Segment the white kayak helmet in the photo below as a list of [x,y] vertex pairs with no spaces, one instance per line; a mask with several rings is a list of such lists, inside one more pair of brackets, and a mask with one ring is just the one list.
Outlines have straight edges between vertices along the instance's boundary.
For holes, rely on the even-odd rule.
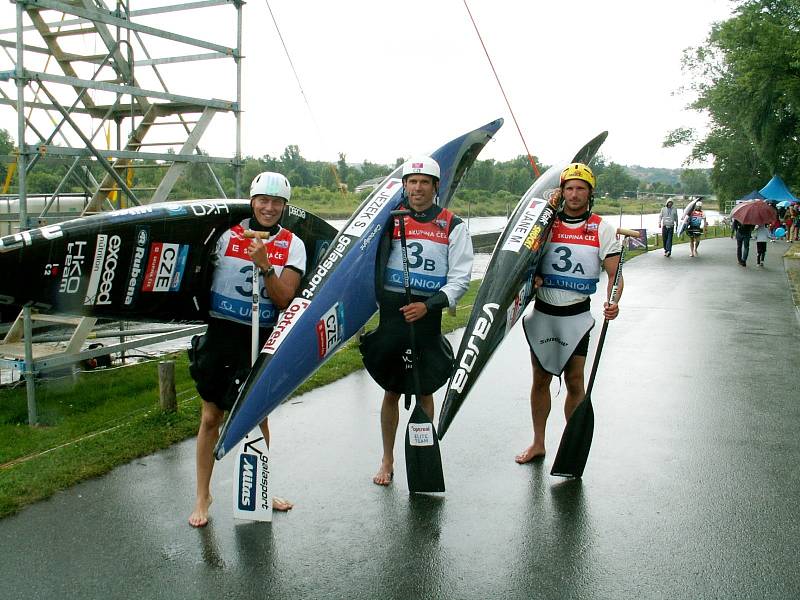
[[250,188],[250,198],[259,195],[273,196],[282,198],[288,202],[291,197],[291,186],[288,180],[284,175],[274,172],[262,172],[255,177],[252,182]]
[[404,181],[406,177],[413,174],[419,174],[428,175],[434,178],[437,182],[440,178],[440,169],[439,165],[434,159],[429,156],[423,155],[414,156],[404,163],[402,169],[402,178]]

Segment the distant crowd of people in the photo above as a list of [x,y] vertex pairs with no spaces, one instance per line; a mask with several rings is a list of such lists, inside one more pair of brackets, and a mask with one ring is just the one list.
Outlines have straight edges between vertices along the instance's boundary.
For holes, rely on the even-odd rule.
[[772,223],[770,229],[773,234],[779,229],[783,229],[785,236],[786,242],[796,241],[800,241],[800,205],[796,204],[792,204],[787,207],[782,207],[778,208],[778,219]]
[[[757,225],[743,223],[734,218],[732,220],[731,238],[737,238],[737,261],[740,266],[745,267],[749,256],[750,241],[754,236],[756,245],[757,266],[764,266],[768,242],[785,241],[789,243],[800,240],[800,203],[794,203],[787,206],[776,208],[776,217],[772,221]],[[686,221],[685,232],[689,238],[690,257],[696,257],[700,238],[708,227],[702,208],[702,202],[699,198],[694,204],[690,213],[684,217]],[[671,200],[667,200],[659,215],[659,227],[662,233],[664,256],[671,257],[673,238],[679,223],[678,211]]]
[[778,208],[777,217],[773,222],[761,225],[745,224],[733,218],[731,237],[736,237],[737,247],[737,261],[740,266],[745,267],[748,260],[750,240],[755,236],[756,245],[757,265],[763,267],[768,243],[783,240],[789,243],[793,241],[800,241],[800,210],[794,203],[786,207]]

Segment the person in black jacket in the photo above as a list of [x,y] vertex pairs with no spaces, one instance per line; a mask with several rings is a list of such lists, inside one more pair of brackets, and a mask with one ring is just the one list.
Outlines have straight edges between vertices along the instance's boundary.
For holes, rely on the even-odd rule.
[[737,259],[740,266],[746,267],[746,263],[749,253],[749,248],[751,236],[754,229],[754,225],[742,223],[736,219],[733,219],[732,230],[731,237],[736,236],[737,248]]

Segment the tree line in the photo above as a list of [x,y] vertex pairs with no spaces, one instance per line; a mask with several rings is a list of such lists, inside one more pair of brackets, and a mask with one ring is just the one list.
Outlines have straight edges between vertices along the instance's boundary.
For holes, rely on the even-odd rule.
[[773,175],[779,175],[791,189],[800,190],[800,47],[800,0],[738,0],[731,19],[715,24],[704,44],[684,52],[683,66],[689,80],[687,87],[694,98],[690,106],[710,117],[710,131],[704,136],[689,128],[680,128],[670,132],[665,140],[666,147],[685,143],[692,146],[690,161],[714,160],[710,180],[720,200],[731,200],[764,186]]
[[[399,157],[392,166],[367,161],[357,164],[349,163],[342,152],[336,163],[306,160],[297,145],[289,145],[280,156],[244,157],[241,170],[242,194],[246,196],[249,183],[260,171],[277,171],[285,174],[300,195],[313,195],[316,201],[335,204],[343,192],[351,193],[364,181],[385,176],[404,161]],[[659,180],[647,181],[631,174],[628,168],[598,156],[592,165],[598,180],[597,195],[622,198],[641,192],[660,194],[707,194],[711,191],[706,171],[697,169],[675,170]],[[461,191],[483,192],[490,195],[505,194],[518,198],[529,188],[534,179],[528,158],[522,155],[508,161],[478,160],[468,172],[461,185]],[[207,198],[220,196],[207,164],[191,163],[175,185],[171,195],[172,199]],[[42,194],[53,192],[69,167],[67,159],[45,158],[27,175],[28,194]],[[141,199],[147,199],[152,189],[156,187],[163,173],[163,169],[137,168],[135,161],[130,174],[124,174]],[[234,165],[217,165],[213,166],[214,174],[228,197],[235,197]],[[12,156],[15,141],[6,130],[0,130],[0,155]],[[94,161],[86,161],[87,167],[98,181],[103,177],[102,168]],[[82,192],[82,187],[75,179],[61,189],[66,192]],[[0,181],[4,181],[7,163],[0,163]],[[15,192],[16,177],[9,191]],[[540,163],[542,171],[549,166]],[[368,191],[358,195],[364,198]]]

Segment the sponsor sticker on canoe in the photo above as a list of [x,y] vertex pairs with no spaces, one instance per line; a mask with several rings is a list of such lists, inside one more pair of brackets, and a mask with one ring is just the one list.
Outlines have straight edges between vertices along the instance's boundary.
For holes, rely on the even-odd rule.
[[317,337],[318,341],[318,355],[321,360],[329,355],[343,340],[344,330],[344,308],[341,302],[338,302],[322,315],[316,326]]
[[137,231],[135,242],[130,268],[127,275],[124,306],[133,306],[137,299],[145,271],[149,239],[149,230],[146,228],[141,228]]
[[111,303],[111,295],[117,267],[119,263],[119,253],[121,246],[121,237],[117,235],[98,234],[96,239],[95,252],[84,300],[84,305],[107,305]]
[[199,201],[197,202],[192,202],[189,207],[193,214],[200,217],[205,216],[229,214],[230,212],[228,205],[224,202],[220,201]]
[[411,446],[434,446],[433,431],[433,427],[431,423],[415,423],[411,422],[408,424],[409,442]]
[[58,278],[61,272],[61,268],[60,264],[56,263],[47,263],[44,267],[42,275],[45,277]]
[[304,298],[309,300],[313,298],[317,288],[325,278],[334,268],[339,260],[343,258],[352,239],[345,235],[340,235],[335,239],[336,245],[330,248],[327,256],[317,267],[315,272],[310,278],[301,294]]
[[77,292],[81,282],[84,266],[86,261],[87,241],[83,240],[76,240],[67,244],[59,290],[60,293],[73,294]]
[[532,296],[533,289],[532,286],[532,278],[527,278],[522,287],[515,296],[507,310],[505,333],[507,334],[522,314]]
[[59,224],[45,226],[41,228],[29,230],[0,237],[0,253],[17,249],[23,246],[30,245],[40,237],[44,239],[53,240],[63,236],[63,232]]
[[402,184],[400,179],[394,178],[388,178],[383,184],[369,199],[369,202],[361,208],[357,215],[354,216],[346,228],[343,233],[350,236],[359,237],[366,231],[377,215],[386,205],[390,200],[401,188]]
[[238,488],[238,509],[245,511],[255,511],[256,507],[257,495],[258,457],[254,454],[246,454],[242,453],[239,457],[240,462],[238,471],[239,475]]
[[179,244],[156,242],[151,244],[147,269],[144,277],[143,292],[174,292],[179,290],[186,264],[189,246]]
[[295,216],[301,219],[307,219],[306,211],[300,208],[293,205],[288,205],[287,207],[289,216]]
[[154,212],[154,207],[145,205],[143,206],[138,206],[110,211],[107,214],[107,218],[112,219],[124,219],[125,217],[134,216],[147,215]]
[[546,205],[545,201],[537,198],[533,198],[518,219],[501,249],[506,251],[519,252],[528,239],[537,220],[542,210]]
[[302,298],[295,298],[289,306],[284,310],[274,328],[272,333],[267,340],[261,352],[267,354],[273,354],[291,330],[297,321],[310,304],[310,301]]
[[242,520],[268,522],[272,520],[272,499],[269,476],[269,450],[260,429],[256,426],[238,445],[235,462],[235,484],[232,488],[233,496],[233,518]]
[[482,308],[482,314],[476,321],[469,334],[467,345],[458,363],[458,367],[451,378],[449,389],[453,390],[458,393],[462,393],[467,383],[470,374],[477,361],[483,345],[494,323],[495,313],[499,308],[499,303],[485,303]]

